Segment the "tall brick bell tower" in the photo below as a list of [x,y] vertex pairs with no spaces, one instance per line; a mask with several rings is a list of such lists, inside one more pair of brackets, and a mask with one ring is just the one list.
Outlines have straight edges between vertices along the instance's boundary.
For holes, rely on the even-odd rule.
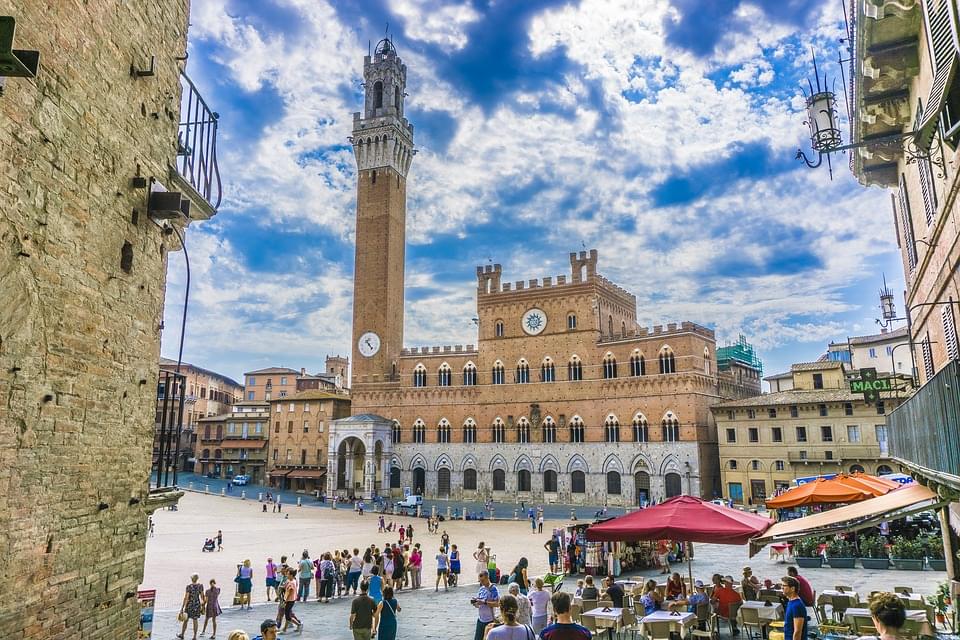
[[404,116],[406,68],[399,58],[391,40],[385,38],[378,43],[372,56],[364,57],[365,102],[363,114],[355,112],[352,142],[358,167],[355,270],[354,277],[352,386],[394,380],[403,340],[404,272],[406,196],[406,179],[413,155],[413,127]]

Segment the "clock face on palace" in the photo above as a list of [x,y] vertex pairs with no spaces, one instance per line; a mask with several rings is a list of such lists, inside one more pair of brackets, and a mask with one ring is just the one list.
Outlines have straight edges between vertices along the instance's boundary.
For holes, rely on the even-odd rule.
[[543,310],[536,308],[532,308],[523,314],[521,321],[523,331],[529,335],[538,335],[545,329],[547,321],[547,316]]
[[379,336],[373,332],[365,332],[360,338],[358,342],[358,348],[360,355],[370,358],[380,350],[381,343]]

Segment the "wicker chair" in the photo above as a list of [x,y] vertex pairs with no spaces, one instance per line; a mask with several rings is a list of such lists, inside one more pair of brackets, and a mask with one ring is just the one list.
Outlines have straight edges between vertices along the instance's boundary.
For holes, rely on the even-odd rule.
[[644,624],[644,630],[647,640],[670,640],[672,630],[674,629],[675,623],[668,621],[662,621],[658,620],[647,623]]
[[741,608],[740,611],[742,626],[746,630],[748,638],[753,639],[754,637],[752,630],[756,630],[756,636],[761,639],[764,637],[764,632],[765,622],[760,620],[759,614],[759,610],[754,608]]

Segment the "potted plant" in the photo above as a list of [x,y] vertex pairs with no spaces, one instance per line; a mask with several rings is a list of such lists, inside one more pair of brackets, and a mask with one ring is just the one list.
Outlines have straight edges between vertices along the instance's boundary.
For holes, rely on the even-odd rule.
[[[926,597],[927,603],[933,607],[937,624],[941,625],[945,625],[947,621],[947,614],[950,603],[951,605],[950,586],[948,582],[943,582],[939,584],[935,593]],[[953,626],[951,622],[951,631]]]
[[897,569],[922,571],[924,567],[924,543],[920,540],[912,540],[899,536],[894,539],[891,549],[892,562]]
[[809,537],[794,541],[793,554],[798,566],[802,568],[820,568],[824,558],[820,555],[819,546],[821,542],[820,538]]
[[831,568],[854,568],[856,563],[856,553],[853,544],[846,540],[839,538],[834,538],[828,542],[826,550],[827,560]]
[[859,539],[860,559],[863,568],[868,569],[889,569],[889,555],[883,539],[878,536],[864,536]]
[[928,563],[931,569],[939,571],[946,571],[946,567],[944,550],[942,538],[939,536],[927,536],[923,541],[925,555]]

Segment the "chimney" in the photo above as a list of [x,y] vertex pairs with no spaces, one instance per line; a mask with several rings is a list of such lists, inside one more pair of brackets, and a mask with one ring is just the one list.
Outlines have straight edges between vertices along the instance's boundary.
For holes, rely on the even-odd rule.
[[302,367],[300,371],[301,376],[305,376],[306,374],[306,369]]

